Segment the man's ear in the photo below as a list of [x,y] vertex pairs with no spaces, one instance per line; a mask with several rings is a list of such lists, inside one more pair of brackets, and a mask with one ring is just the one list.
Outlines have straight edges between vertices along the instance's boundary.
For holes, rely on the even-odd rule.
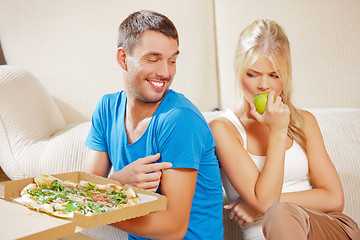
[[126,71],[127,71],[127,53],[124,48],[121,48],[121,47],[117,49],[117,56],[116,54],[118,64]]

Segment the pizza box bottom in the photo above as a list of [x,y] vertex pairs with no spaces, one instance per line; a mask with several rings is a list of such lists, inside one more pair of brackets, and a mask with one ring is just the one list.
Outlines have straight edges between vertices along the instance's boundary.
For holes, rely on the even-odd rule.
[[[132,187],[139,197],[140,203],[136,205],[91,216],[87,216],[76,213],[73,219],[65,219],[54,217],[50,215],[30,210],[26,207],[15,202],[14,200],[19,197],[22,189],[29,184],[33,182],[33,178],[27,178],[27,179],[8,181],[0,183],[0,208],[1,215],[0,226],[0,231],[3,239],[52,239],[71,234],[80,229],[86,229],[146,215],[150,213],[165,210],[167,206],[167,198],[162,195],[154,193],[134,187]],[[82,180],[96,184],[105,184],[112,183],[120,186],[119,182],[110,179],[97,176],[83,172],[72,172],[60,174],[52,174],[52,176],[65,181],[66,180],[78,183]]]

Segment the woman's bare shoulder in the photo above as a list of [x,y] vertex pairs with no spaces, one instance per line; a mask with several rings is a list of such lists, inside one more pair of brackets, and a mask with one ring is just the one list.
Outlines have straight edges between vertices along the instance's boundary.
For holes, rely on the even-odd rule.
[[320,132],[320,129],[316,118],[312,112],[305,110],[300,110],[301,115],[303,120],[303,130],[305,134],[307,137],[311,136],[316,132]]
[[302,109],[299,110],[301,114],[304,119],[304,120],[308,120],[315,119],[315,117],[310,111]]
[[210,122],[209,125],[213,132],[214,131],[226,131],[232,128],[233,124],[227,118],[223,117],[218,117]]
[[209,123],[211,129],[214,135],[223,136],[236,136],[236,128],[232,122],[228,119],[224,117],[218,117]]
[[315,116],[310,111],[306,110],[299,110],[301,114],[301,116],[303,120],[305,125],[314,124],[318,125],[317,124],[317,121]]

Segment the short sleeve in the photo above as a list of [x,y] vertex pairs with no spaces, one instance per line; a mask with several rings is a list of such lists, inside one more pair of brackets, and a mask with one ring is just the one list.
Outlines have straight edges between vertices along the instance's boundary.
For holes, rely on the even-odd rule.
[[97,104],[92,117],[92,123],[90,131],[85,142],[85,145],[89,148],[96,151],[101,151],[108,152],[108,149],[105,137],[105,128],[106,124],[105,123],[106,119],[104,115],[105,115],[104,97],[102,97]]
[[209,139],[209,129],[206,123],[203,119],[190,109],[183,107],[185,108],[178,108],[170,112],[160,128],[158,129],[159,133],[159,148],[161,155],[161,161],[171,162],[173,164],[173,168],[193,168],[199,170],[200,161],[206,149]]

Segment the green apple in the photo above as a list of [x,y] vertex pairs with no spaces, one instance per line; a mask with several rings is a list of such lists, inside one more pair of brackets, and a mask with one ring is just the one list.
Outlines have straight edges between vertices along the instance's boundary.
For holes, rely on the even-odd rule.
[[[259,114],[263,114],[265,110],[267,105],[268,97],[269,92],[265,92],[265,93],[260,94],[254,97],[253,102],[255,106],[257,111]],[[274,98],[274,102],[276,98],[276,96],[275,95]]]

